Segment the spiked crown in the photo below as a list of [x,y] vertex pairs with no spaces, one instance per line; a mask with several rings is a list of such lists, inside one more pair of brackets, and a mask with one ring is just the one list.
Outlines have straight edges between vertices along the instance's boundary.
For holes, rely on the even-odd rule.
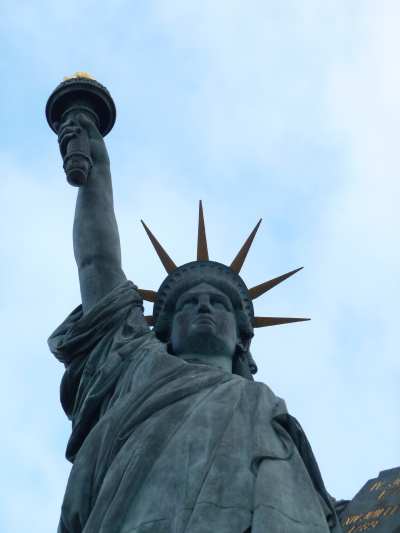
[[168,297],[177,285],[185,286],[191,280],[206,281],[208,276],[217,276],[225,279],[227,284],[235,289],[241,300],[243,308],[250,320],[252,327],[256,328],[303,321],[310,320],[306,318],[272,317],[255,316],[252,301],[293,275],[304,267],[301,267],[274,278],[248,289],[239,274],[249,251],[262,220],[260,219],[229,266],[209,260],[202,202],[200,200],[199,207],[197,250],[197,260],[178,267],[170,257],[150,230],[143,221],[141,221],[148,236],[168,275],[157,292],[153,290],[139,289],[139,292],[144,300],[154,303],[153,314],[145,317],[149,325],[155,325],[157,320],[168,301]]

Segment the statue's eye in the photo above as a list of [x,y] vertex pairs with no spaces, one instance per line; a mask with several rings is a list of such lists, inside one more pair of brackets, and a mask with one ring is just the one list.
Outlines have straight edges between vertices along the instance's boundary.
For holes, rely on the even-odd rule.
[[230,307],[229,303],[223,298],[219,298],[217,295],[216,297],[212,297],[210,300],[211,305],[212,305],[217,308],[222,309],[228,310],[229,311],[231,310]]
[[197,301],[195,297],[194,297],[186,299],[182,302],[179,308],[180,310],[186,308],[188,308],[192,306],[197,304]]

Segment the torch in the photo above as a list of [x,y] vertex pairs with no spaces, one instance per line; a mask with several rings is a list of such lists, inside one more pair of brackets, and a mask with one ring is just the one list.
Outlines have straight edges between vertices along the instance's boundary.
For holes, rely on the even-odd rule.
[[[67,78],[57,86],[48,99],[45,112],[48,123],[51,129],[57,134],[61,124],[69,120],[73,123],[77,113],[83,113],[94,122],[100,133],[104,137],[109,133],[114,125],[116,117],[116,110],[114,102],[108,90],[85,72],[77,72],[74,76]],[[89,137],[85,128],[80,128],[76,136],[69,141],[63,156],[63,166],[69,183],[74,186],[80,186],[86,183],[93,164],[91,157]]]

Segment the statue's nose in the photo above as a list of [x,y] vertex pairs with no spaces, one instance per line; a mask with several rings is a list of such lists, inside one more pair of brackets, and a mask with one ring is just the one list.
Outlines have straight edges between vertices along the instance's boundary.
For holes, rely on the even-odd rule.
[[198,308],[198,312],[210,312],[211,310],[210,301],[209,297],[202,296],[199,300]]

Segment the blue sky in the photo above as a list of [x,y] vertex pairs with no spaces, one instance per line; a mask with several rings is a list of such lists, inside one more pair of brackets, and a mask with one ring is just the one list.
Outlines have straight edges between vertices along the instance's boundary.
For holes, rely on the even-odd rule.
[[45,120],[44,107],[49,94],[63,77],[79,70],[87,71],[108,87],[117,105],[117,123],[107,139],[112,165],[116,210],[121,236],[124,270],[140,287],[157,288],[165,275],[138,221],[143,217],[178,265],[194,259],[198,200],[203,199],[211,259],[229,263],[260,216],[264,219],[242,273],[249,287],[302,265],[302,272],[255,302],[258,315],[311,316],[312,322],[258,330],[251,349],[259,367],[258,378],[283,397],[308,434],[329,491],[338,498],[351,498],[369,478],[400,463],[398,316],[400,258],[398,240],[400,82],[398,20],[400,8],[396,1],[271,1],[152,0],[132,3],[124,0],[57,3],[4,1],[1,8],[2,127],[0,151],[2,208],[0,214],[2,249],[1,275],[2,371],[0,378],[2,476],[0,483],[0,532],[55,531],[69,468],[63,454],[70,429],[57,398],[63,367],[49,354],[45,339],[79,301],[79,288],[72,250],[72,222],[76,191],[66,183],[56,141]]

